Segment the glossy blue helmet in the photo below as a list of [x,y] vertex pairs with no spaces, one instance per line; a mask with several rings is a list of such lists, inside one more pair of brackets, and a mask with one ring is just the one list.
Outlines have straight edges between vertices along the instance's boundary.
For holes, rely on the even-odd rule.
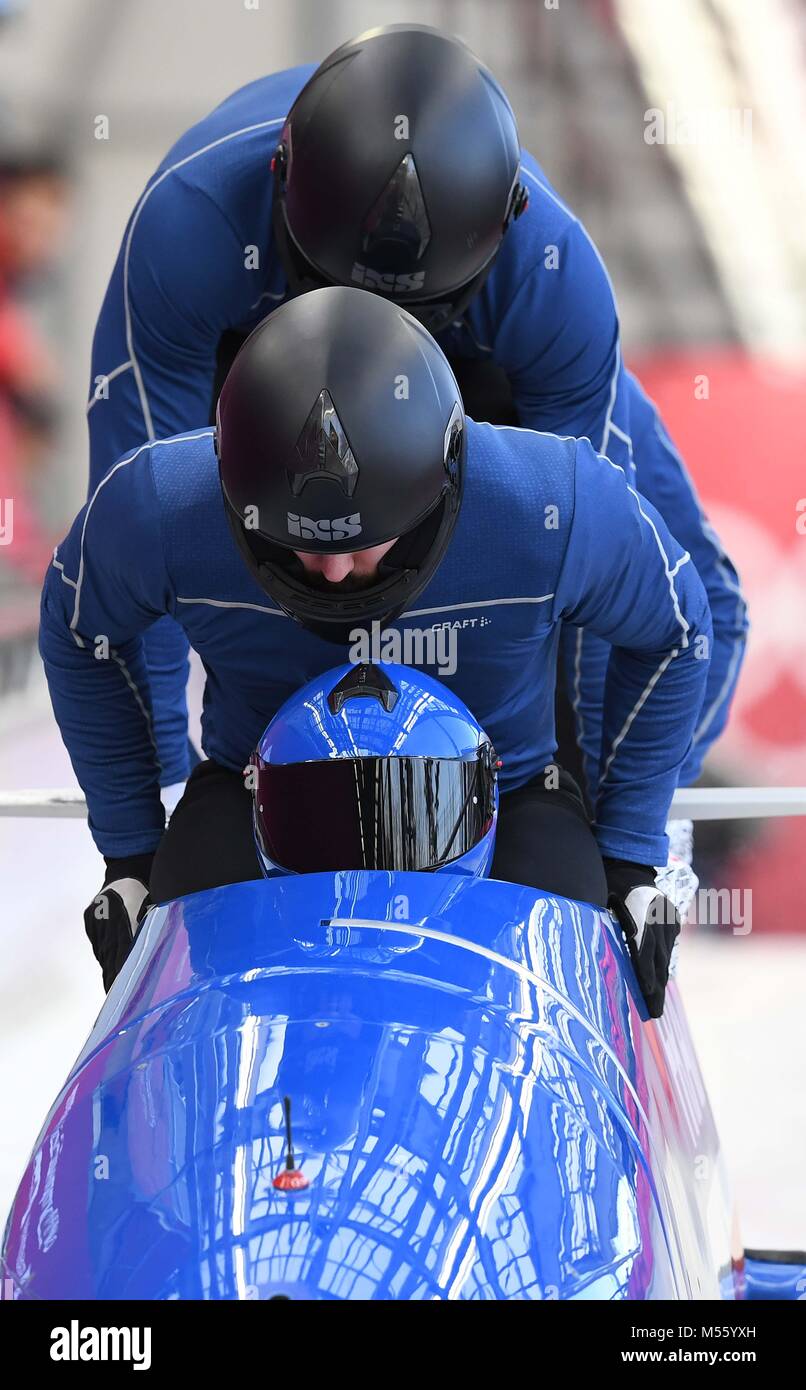
[[268,726],[251,760],[254,833],[259,856],[265,875],[361,869],[429,871],[445,870],[475,876],[487,875],[492,858],[498,809],[497,762],[490,740],[462,702],[440,682],[404,665],[363,663],[336,667],[306,685],[286,702]]

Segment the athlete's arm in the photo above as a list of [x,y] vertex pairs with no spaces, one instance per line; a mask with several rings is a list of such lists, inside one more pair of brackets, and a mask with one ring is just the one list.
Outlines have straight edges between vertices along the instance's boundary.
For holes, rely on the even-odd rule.
[[173,588],[164,565],[159,516],[149,458],[149,445],[115,465],[76,519],[65,541],[58,547],[46,577],[41,602],[40,646],[54,712],[77,778],[87,799],[90,831],[101,854],[116,859],[151,853],[158,845],[165,822],[159,791],[159,765],[153,736],[150,689],[141,633],[173,607]]
[[647,865],[666,863],[668,849],[665,828],[670,802],[690,749],[708,675],[712,639],[711,618],[705,591],[688,554],[677,544],[658,512],[630,484],[623,470],[595,453],[587,439],[576,442],[574,516],[553,602],[554,616],[577,627],[588,628],[611,645],[605,683],[595,829],[603,855]]
[[[222,331],[231,324],[236,302],[244,297],[244,251],[221,210],[201,191],[184,183],[180,170],[158,180],[144,193],[130,220],[97,324],[93,347],[91,395],[87,409],[90,440],[90,496],[113,461],[149,439],[162,438],[205,425],[210,419],[218,344]],[[188,674],[188,644],[177,625],[168,621],[155,625],[146,635],[146,651],[154,699],[154,729],[161,760],[163,785],[182,783],[189,773],[186,690]]]
[[635,449],[636,487],[660,512],[679,544],[688,551],[705,589],[711,611],[713,627],[713,647],[706,688],[689,755],[681,771],[681,786],[691,785],[698,777],[708,751],[725,727],[745,653],[749,625],[747,607],[736,570],[702,508],[696,489],[655,407],[634,378],[630,378],[632,403],[631,412],[636,432]]
[[[634,435],[636,488],[659,510],[676,540],[688,551],[706,590],[713,622],[713,647],[706,688],[689,755],[681,769],[680,785],[691,785],[699,776],[706,753],[725,727],[744,655],[748,628],[747,608],[736,571],[704,513],[693,484],[654,407],[634,377],[628,374]],[[607,644],[588,630],[566,629],[562,638],[566,684],[573,709],[589,790],[595,795],[601,739],[602,702],[609,655]]]
[[210,419],[218,344],[243,296],[245,250],[221,209],[204,192],[183,182],[180,171],[169,176],[146,191],[132,214],[95,330],[88,418],[90,436],[92,489],[114,460],[140,443],[204,426]]
[[[549,221],[545,233],[531,235],[528,259],[522,250],[512,264],[503,262],[499,285],[494,271],[487,297],[494,320],[494,358],[507,372],[521,426],[562,436],[587,437],[599,453],[607,453],[615,462],[629,464],[629,400],[621,358],[617,310],[611,285],[598,251],[580,223],[566,213],[560,234]],[[534,199],[536,217],[541,205]],[[525,219],[532,215],[532,203]]]

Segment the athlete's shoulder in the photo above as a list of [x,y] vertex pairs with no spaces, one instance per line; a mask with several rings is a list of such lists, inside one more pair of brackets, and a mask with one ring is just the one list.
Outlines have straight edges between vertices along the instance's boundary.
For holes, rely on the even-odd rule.
[[[565,280],[555,272],[564,267],[570,250],[577,266],[590,266],[593,276],[593,285],[588,271],[582,281],[577,270],[576,299],[594,290],[598,273],[598,255],[583,225],[553,187],[538,162],[526,151],[521,150],[519,177],[529,195],[529,201],[525,211],[507,230],[488,279],[477,301],[479,309],[486,303],[491,310],[493,325],[506,319],[527,283],[534,283],[535,272],[543,294],[553,301],[556,293],[566,306],[568,290]],[[542,327],[551,339],[563,326],[551,319]],[[509,331],[517,331],[519,326],[518,311],[509,320]],[[529,325],[527,336],[533,338],[536,327]],[[483,314],[478,325],[483,332]]]
[[502,485],[527,491],[524,480],[534,485],[536,476],[552,479],[567,479],[572,485],[578,441],[574,438],[516,426],[491,424],[467,418],[468,454],[471,459],[474,472]]
[[210,573],[222,564],[231,562],[233,551],[223,501],[212,426],[153,442],[148,448],[147,466],[151,473],[159,528],[166,565],[177,584],[187,584],[191,573],[197,581],[201,574]]
[[574,513],[575,441],[546,434],[469,420],[465,487],[457,534],[456,560],[466,579],[469,566],[480,582],[487,582],[495,593],[500,580],[506,584],[505,592],[527,595],[553,593],[564,560]]
[[213,495],[218,487],[218,469],[213,440],[214,430],[210,426],[158,440],[146,441],[128,450],[107,469],[90,498],[91,506],[96,507],[100,499],[117,510],[124,508],[167,510],[195,500],[198,495]]
[[520,177],[529,195],[529,203],[526,212],[514,225],[517,231],[531,227],[550,230],[558,239],[572,229],[579,227],[579,220],[573,210],[555,189],[539,162],[527,150],[521,150]]
[[215,452],[213,426],[208,426],[150,442],[137,451],[142,466],[150,471],[161,510],[171,510],[197,504],[199,498],[216,493],[219,487],[217,458]]
[[510,516],[517,515],[527,524],[531,518],[543,524],[547,507],[557,507],[562,518],[570,518],[574,494],[577,441],[572,438],[511,426],[501,426],[468,420],[468,477],[473,488],[482,495],[489,495],[491,503],[506,509]]
[[266,75],[253,81],[232,93],[185,132],[169,150],[156,172],[160,175],[181,165],[186,177],[191,176],[200,181],[221,173],[220,147],[226,143],[228,160],[235,161],[264,148],[267,131],[279,131],[294,100],[316,67],[308,64]]
[[157,441],[146,441],[131,449],[110,465],[92,493],[74,531],[80,539],[80,554],[84,554],[85,536],[93,551],[105,556],[112,567],[130,565],[150,571],[156,556],[164,551],[165,537],[196,532],[189,510],[195,507],[198,514],[208,514],[223,509],[210,428]]

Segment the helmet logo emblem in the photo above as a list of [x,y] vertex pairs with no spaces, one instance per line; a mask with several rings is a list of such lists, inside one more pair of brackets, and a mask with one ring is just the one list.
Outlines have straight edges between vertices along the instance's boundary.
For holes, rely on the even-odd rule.
[[408,152],[401,160],[385,187],[367,215],[362,228],[361,263],[379,270],[395,272],[411,272],[417,262],[421,260],[431,240],[431,230],[419,177],[412,154]]
[[289,534],[300,539],[327,542],[337,542],[361,535],[362,529],[360,513],[334,518],[316,519],[288,511],[287,516],[287,528]]
[[286,470],[293,497],[299,496],[309,481],[316,478],[329,478],[338,483],[347,497],[352,497],[358,480],[359,469],[328,389],[322,389],[310,412],[296,445],[296,450],[301,466],[298,470]]
[[414,291],[423,289],[425,282],[425,271],[402,274],[384,273],[372,269],[356,261],[352,268],[351,278],[353,282],[371,290],[377,290],[388,293]]

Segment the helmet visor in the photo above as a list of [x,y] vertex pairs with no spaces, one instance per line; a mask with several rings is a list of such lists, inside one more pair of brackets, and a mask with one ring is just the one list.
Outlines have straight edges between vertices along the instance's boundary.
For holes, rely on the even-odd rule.
[[489,745],[484,744],[474,759],[448,759],[417,757],[345,758],[273,766],[255,758],[257,777],[253,793],[256,835],[265,855],[277,866],[296,873],[361,869],[428,871],[459,858],[477,845],[493,825],[495,773]]

